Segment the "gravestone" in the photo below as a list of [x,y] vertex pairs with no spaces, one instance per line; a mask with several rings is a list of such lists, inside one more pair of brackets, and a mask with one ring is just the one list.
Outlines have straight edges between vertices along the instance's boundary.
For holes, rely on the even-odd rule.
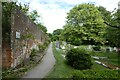
[[92,50],[92,45],[89,45],[87,49],[90,50]]
[[110,52],[112,52],[112,48],[110,46],[109,48]]
[[77,48],[75,45],[74,48]]
[[112,52],[113,51],[111,47],[107,47],[106,50],[108,52]]
[[56,41],[56,48],[60,48],[60,44],[59,41]]
[[117,52],[118,51],[116,47],[114,47],[113,50]]

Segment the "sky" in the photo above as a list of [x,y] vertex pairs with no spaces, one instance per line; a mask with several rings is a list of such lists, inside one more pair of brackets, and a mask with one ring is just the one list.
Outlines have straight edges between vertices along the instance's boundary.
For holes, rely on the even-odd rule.
[[36,9],[38,13],[41,17],[42,22],[45,27],[46,25],[46,27],[48,31],[48,33],[52,33],[54,30],[58,29],[62,29],[66,22],[67,13],[68,13],[70,9],[71,9],[75,6],[83,3],[92,3],[96,5],[97,6],[102,6],[106,8],[107,10],[112,11],[115,9],[113,8],[118,8],[118,3],[120,0],[18,0],[18,2],[25,3],[23,4],[30,3],[29,6],[30,4],[30,11],[34,10]]

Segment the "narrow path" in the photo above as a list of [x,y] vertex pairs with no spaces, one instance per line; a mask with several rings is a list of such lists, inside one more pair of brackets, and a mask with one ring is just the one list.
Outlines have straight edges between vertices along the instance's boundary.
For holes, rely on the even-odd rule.
[[43,58],[40,64],[39,63],[36,67],[29,71],[28,72],[23,78],[44,78],[53,67],[54,67],[55,63],[56,60],[55,60],[52,49],[52,42],[49,46],[47,51],[46,52],[46,53]]

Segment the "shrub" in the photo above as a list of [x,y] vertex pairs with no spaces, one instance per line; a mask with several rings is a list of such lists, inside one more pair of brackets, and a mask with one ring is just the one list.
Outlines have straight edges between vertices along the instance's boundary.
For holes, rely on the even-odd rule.
[[98,51],[102,50],[101,49],[101,47],[99,46],[95,46],[94,45],[93,50]]
[[41,52],[43,52],[45,48],[45,45],[38,45],[40,53]]
[[75,48],[71,49],[67,52],[66,57],[67,64],[73,67],[73,68],[82,70],[86,69],[90,69],[92,65],[91,58],[89,54],[87,54],[87,52],[83,49],[76,48],[74,49]]
[[79,46],[81,43],[82,42],[78,39],[76,39],[72,38],[75,39],[71,41],[71,44],[77,46]]
[[32,58],[32,57],[36,55],[37,51],[36,49],[32,49],[30,57]]
[[[79,71],[81,70],[77,70],[73,72],[72,75],[73,80],[76,80],[82,78],[93,78],[91,79],[96,78],[100,78],[98,79],[102,78],[120,78],[118,70],[87,70]],[[101,80],[102,80],[103,79],[101,79]]]

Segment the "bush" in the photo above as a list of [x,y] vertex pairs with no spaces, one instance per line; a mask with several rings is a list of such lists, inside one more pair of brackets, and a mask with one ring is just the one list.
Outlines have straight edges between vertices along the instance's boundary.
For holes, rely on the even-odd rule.
[[44,45],[38,45],[40,53],[41,52],[43,52],[45,50],[46,46]]
[[[76,80],[82,78],[93,78],[91,79],[96,78],[100,78],[98,79],[102,78],[120,78],[118,70],[87,70],[79,71],[81,70],[77,70],[73,72],[72,75],[73,80]],[[103,79],[101,79],[101,80],[102,80]]]
[[90,69],[92,65],[91,58],[89,54],[85,54],[87,53],[85,50],[77,48],[73,49],[71,49],[67,52],[66,56],[66,60],[69,65],[76,69],[84,70],[85,69]]
[[101,49],[101,47],[99,46],[95,46],[94,45],[93,50],[98,51],[102,50]]
[[36,55],[37,51],[36,49],[32,49],[30,57],[32,58],[32,57]]

